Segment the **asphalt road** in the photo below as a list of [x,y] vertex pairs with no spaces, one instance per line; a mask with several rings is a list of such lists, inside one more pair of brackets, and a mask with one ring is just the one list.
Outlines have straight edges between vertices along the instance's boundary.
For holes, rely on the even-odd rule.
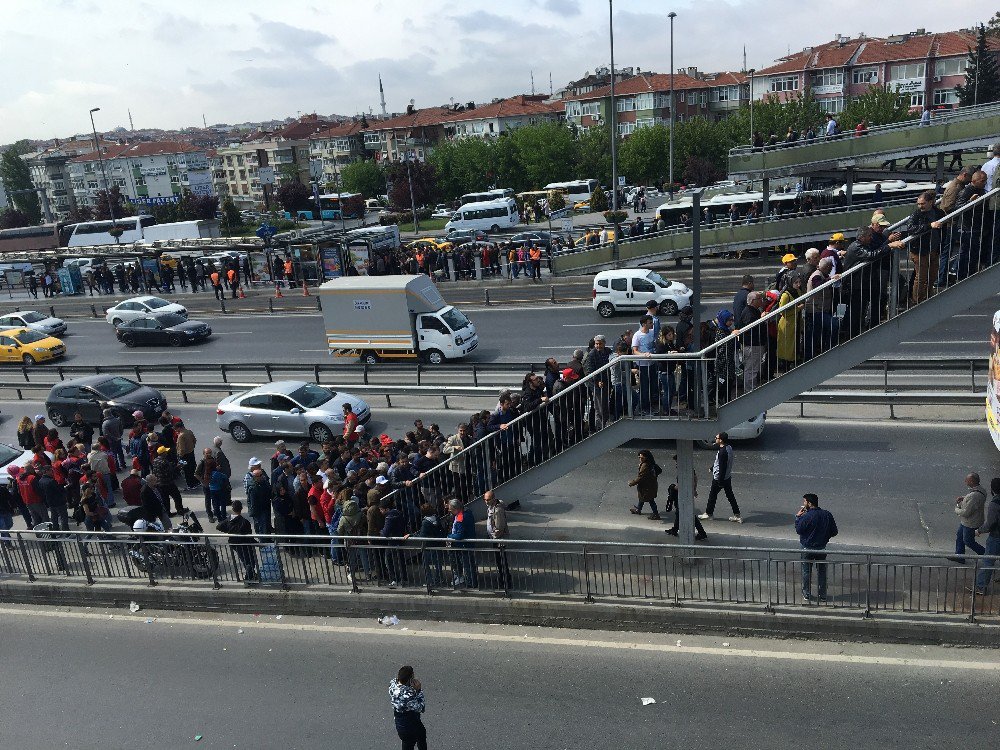
[[0,684],[5,746],[23,748],[194,747],[203,748],[356,748],[362,750],[398,747],[388,696],[388,683],[402,664],[412,664],[427,696],[424,720],[431,748],[549,749],[622,747],[637,750],[671,747],[705,750],[734,746],[774,750],[825,747],[927,748],[944,746],[987,747],[997,734],[994,694],[999,663],[995,652],[938,648],[566,630],[411,621],[387,629],[372,621],[266,616],[224,616],[199,614],[7,607],[3,610],[4,632],[0,652],[8,678]]
[[[843,419],[797,418],[794,407],[782,407],[771,413],[764,435],[756,441],[735,444],[734,485],[745,521],[741,526],[719,519],[707,525],[711,544],[758,545],[793,545],[797,542],[791,520],[804,492],[815,492],[836,517],[841,532],[835,543],[842,546],[944,552],[952,549],[955,530],[954,497],[962,492],[964,475],[977,470],[986,481],[1000,474],[1000,459],[977,409],[964,410],[968,423],[925,421],[873,421],[870,413],[860,407]],[[663,534],[664,525],[627,513],[627,506],[635,501],[635,491],[626,484],[636,475],[636,450],[647,446],[665,470],[660,493],[664,501],[668,482],[673,482],[672,441],[631,442],[530,495],[510,518],[515,537],[547,540],[630,541],[667,544],[674,539]],[[242,495],[242,477],[251,456],[267,459],[274,450],[271,437],[239,445],[216,428],[214,404],[171,404],[171,411],[182,416],[197,436],[199,449],[210,444],[213,436],[223,435],[225,450],[237,474],[236,495]],[[421,409],[415,403],[392,409],[373,403],[373,418],[367,427],[370,434],[402,435],[416,418],[438,423],[447,435],[474,409],[488,405],[467,403],[451,410]],[[16,444],[16,425],[21,415],[42,412],[39,402],[3,402],[0,440]],[[702,509],[707,498],[713,452],[697,449],[695,459],[701,490],[695,504]],[[192,493],[188,505],[197,510],[204,508],[200,493]],[[730,515],[724,496],[715,515],[723,520]]]

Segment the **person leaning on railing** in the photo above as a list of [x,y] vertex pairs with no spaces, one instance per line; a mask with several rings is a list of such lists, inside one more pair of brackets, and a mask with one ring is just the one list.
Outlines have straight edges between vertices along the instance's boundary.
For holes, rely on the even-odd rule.
[[942,231],[932,225],[940,220],[945,214],[935,206],[936,195],[933,189],[920,194],[916,201],[917,207],[899,231],[906,237],[889,243],[889,247],[895,249],[907,248],[913,265],[912,289],[910,299],[914,304],[924,301],[928,297],[932,274],[936,277],[938,271],[942,241]]

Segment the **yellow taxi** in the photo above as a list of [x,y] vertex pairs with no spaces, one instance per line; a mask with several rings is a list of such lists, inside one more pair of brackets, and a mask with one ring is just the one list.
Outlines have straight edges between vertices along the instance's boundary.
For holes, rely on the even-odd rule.
[[168,253],[162,253],[159,258],[160,265],[163,267],[167,267],[176,271],[178,264],[178,259]]
[[449,251],[453,247],[452,243],[445,240],[434,238],[420,238],[412,241],[407,245],[407,249],[413,250],[424,249],[433,249],[437,251]]
[[579,211],[590,211],[590,200],[576,202],[573,206],[574,210]]
[[65,355],[66,351],[65,345],[61,339],[53,337],[41,332],[25,328],[19,328],[0,331],[0,362],[22,364],[29,367],[39,362],[56,359]]

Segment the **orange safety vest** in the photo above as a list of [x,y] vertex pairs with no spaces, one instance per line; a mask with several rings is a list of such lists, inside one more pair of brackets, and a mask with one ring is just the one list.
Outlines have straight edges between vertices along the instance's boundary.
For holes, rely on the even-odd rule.
[[529,256],[531,261],[539,261],[541,258],[541,250],[533,246],[529,251]]
[[233,282],[236,276],[236,272],[232,269],[230,268],[227,272],[227,278],[230,282],[231,283]]
[[291,276],[293,272],[293,265],[291,260],[286,260],[284,264],[284,271],[286,276]]
[[219,286],[220,276],[217,271],[213,271],[210,276],[211,281],[213,286]]

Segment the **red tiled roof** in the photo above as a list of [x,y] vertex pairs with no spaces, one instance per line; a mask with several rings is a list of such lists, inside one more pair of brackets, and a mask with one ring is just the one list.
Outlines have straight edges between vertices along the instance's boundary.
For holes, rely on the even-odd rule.
[[819,69],[842,67],[847,64],[862,46],[869,44],[874,40],[868,39],[857,39],[844,42],[833,41],[782,58],[774,65],[757,71],[757,75],[770,75],[778,73],[788,73]]
[[[652,92],[669,92],[671,74],[641,74],[615,85],[615,97]],[[696,78],[683,73],[674,73],[673,87],[675,91],[682,90],[708,89],[717,86],[738,84],[747,80],[745,75],[738,73],[725,72],[714,75],[711,79]],[[566,97],[563,101],[584,101],[604,98],[610,96],[610,85],[584,94]]]
[[[186,143],[171,141],[164,141],[160,142],[143,142],[121,145],[115,144],[106,147],[102,156],[106,159],[111,159],[123,157],[130,158],[137,158],[160,155],[202,152],[204,150]],[[96,151],[73,158],[71,161],[75,162],[98,161],[98,155]]]
[[344,123],[340,123],[319,131],[309,137],[316,139],[343,137],[355,135],[364,130],[360,121],[356,121],[352,120]]
[[959,31],[954,31],[937,34],[928,34],[911,37],[896,43],[881,39],[871,41],[858,58],[857,64],[868,64],[912,60],[924,60],[932,54],[936,57],[949,57],[968,54],[969,47],[975,47],[976,39],[973,33]]
[[270,134],[273,139],[294,140],[300,140],[309,137],[331,124],[327,121],[315,115],[306,115],[298,120],[278,129]]
[[381,131],[438,125],[446,121],[448,117],[453,112],[447,107],[433,107],[416,110],[411,113],[400,115],[372,124],[370,128],[371,131]]
[[442,122],[455,122],[484,119],[551,114],[562,112],[564,107],[562,101],[546,102],[547,96],[543,95],[530,96],[522,94],[475,108],[452,112],[442,118]]

